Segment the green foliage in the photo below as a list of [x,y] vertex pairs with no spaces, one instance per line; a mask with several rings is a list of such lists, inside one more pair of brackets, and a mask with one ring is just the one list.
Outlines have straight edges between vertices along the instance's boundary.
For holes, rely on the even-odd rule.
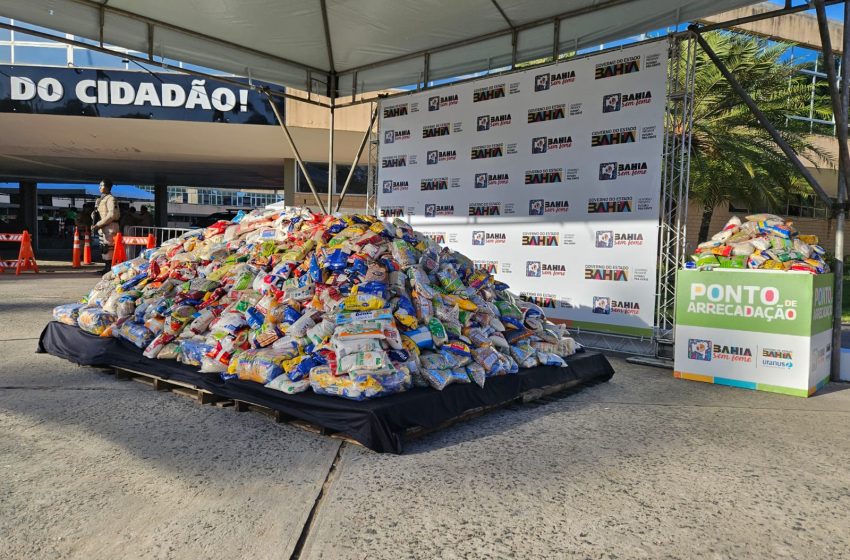
[[[691,153],[690,198],[697,201],[704,209],[701,239],[705,237],[712,210],[718,205],[732,201],[746,203],[750,209],[766,209],[783,206],[788,194],[809,192],[809,187],[704,52],[698,48],[695,61],[694,106]],[[711,32],[704,36],[711,47],[803,161],[820,166],[830,163],[832,157],[814,145],[807,127],[787,116],[808,114],[811,101],[811,90],[807,79],[798,73],[800,67],[783,58],[791,45],[783,43],[773,43],[748,35],[726,32]],[[829,118],[829,100],[818,95],[815,100],[815,111],[818,118]]]

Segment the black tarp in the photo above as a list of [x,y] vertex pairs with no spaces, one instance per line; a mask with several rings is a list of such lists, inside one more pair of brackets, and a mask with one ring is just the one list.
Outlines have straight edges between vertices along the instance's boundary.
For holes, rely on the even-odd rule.
[[488,378],[483,389],[473,384],[453,384],[442,391],[420,388],[394,395],[362,401],[315,394],[311,391],[290,395],[247,381],[224,381],[216,374],[198,372],[196,368],[168,360],[152,360],[144,357],[140,350],[126,341],[110,337],[97,337],[75,327],[51,321],[41,334],[38,350],[82,365],[124,368],[192,385],[221,397],[253,403],[346,435],[377,452],[402,453],[404,432],[411,427],[436,428],[470,410],[507,403],[529,390],[573,382],[585,384],[609,380],[615,371],[601,353],[585,351],[570,357],[566,368],[543,367],[521,370],[519,374]]

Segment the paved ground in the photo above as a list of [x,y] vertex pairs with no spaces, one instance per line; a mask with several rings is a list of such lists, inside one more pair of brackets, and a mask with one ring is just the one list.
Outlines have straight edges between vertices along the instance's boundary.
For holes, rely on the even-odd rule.
[[813,398],[803,399],[674,380],[669,371],[634,366],[615,358],[616,377],[610,382],[548,404],[500,411],[413,442],[403,456],[380,455],[250,414],[206,406],[34,352],[37,337],[53,306],[77,298],[94,282],[95,275],[56,273],[21,279],[0,276],[0,550],[2,558],[289,558],[296,549],[300,558],[777,558],[838,558],[850,556],[850,385],[832,385]]

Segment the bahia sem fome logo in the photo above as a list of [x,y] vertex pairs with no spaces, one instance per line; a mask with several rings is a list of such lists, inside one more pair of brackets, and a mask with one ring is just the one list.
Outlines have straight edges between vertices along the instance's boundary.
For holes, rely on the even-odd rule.
[[398,130],[386,130],[384,133],[384,144],[392,144],[397,141],[408,140],[411,138],[411,133],[409,129],[402,129]]
[[620,111],[621,107],[621,97],[619,93],[607,95],[603,96],[603,105],[602,109],[603,113],[606,113]]
[[474,187],[478,189],[485,189],[491,186],[504,185],[508,185],[510,181],[508,173],[475,173]]
[[510,125],[512,121],[511,113],[504,113],[506,114],[490,115],[484,115],[478,116],[476,128],[477,132],[485,132],[493,128]]
[[483,246],[489,244],[505,244],[507,237],[505,233],[497,232],[487,232],[483,230],[473,230],[472,235],[472,246]]
[[406,191],[409,189],[409,185],[408,181],[402,181],[384,180],[382,184],[382,192],[385,194],[390,194],[394,192],[402,191]]
[[563,214],[569,212],[569,200],[563,200],[531,199],[529,202],[528,215],[531,216],[542,216],[548,214]]
[[429,97],[428,104],[428,112],[438,111],[444,108],[454,106],[458,104],[459,98],[457,94],[452,94],[450,95]]
[[612,230],[597,230],[595,233],[595,247],[607,249],[616,246],[620,247],[631,246],[642,246],[644,243],[644,237],[642,233],[630,232],[615,232]]
[[563,85],[575,82],[576,76],[574,70],[567,70],[555,73],[547,73],[536,75],[534,79],[534,92],[547,91],[552,87]]
[[627,109],[641,105],[650,104],[652,101],[652,95],[650,91],[639,91],[637,92],[630,92],[616,93],[603,96],[603,104],[602,109],[603,113],[616,112],[622,109]]
[[427,203],[424,207],[424,213],[425,217],[451,216],[454,215],[454,205],[440,205],[432,203]]
[[599,180],[606,181],[615,180],[622,176],[627,176],[646,175],[648,170],[647,162],[631,162],[627,163],[609,162],[600,163],[599,170]]
[[564,264],[549,263],[538,261],[526,261],[526,277],[538,278],[543,276],[564,277],[566,274],[566,268]]
[[609,315],[611,312],[610,297],[595,296],[593,297],[592,312],[595,314],[602,314]]
[[689,339],[688,344],[688,359],[699,361],[708,361],[719,360],[742,363],[751,363],[753,356],[752,350],[748,347],[744,346],[734,346],[715,343],[711,340],[703,339]]
[[617,178],[618,174],[617,162],[605,162],[600,164],[599,171],[599,180],[614,180]]
[[711,361],[712,357],[712,344],[710,340],[700,339],[689,339],[688,344],[688,358],[692,360],[705,361]]

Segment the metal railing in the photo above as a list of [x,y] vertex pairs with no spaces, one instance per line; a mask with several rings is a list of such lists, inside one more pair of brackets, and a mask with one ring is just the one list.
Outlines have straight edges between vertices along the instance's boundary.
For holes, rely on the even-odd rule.
[[[185,233],[191,231],[195,228],[150,227],[152,226],[130,226],[125,229],[125,235],[133,236],[146,237],[150,234],[154,234],[157,247],[161,246],[167,240],[179,237]],[[127,247],[127,255],[128,259],[136,258],[145,247],[135,246]]]

